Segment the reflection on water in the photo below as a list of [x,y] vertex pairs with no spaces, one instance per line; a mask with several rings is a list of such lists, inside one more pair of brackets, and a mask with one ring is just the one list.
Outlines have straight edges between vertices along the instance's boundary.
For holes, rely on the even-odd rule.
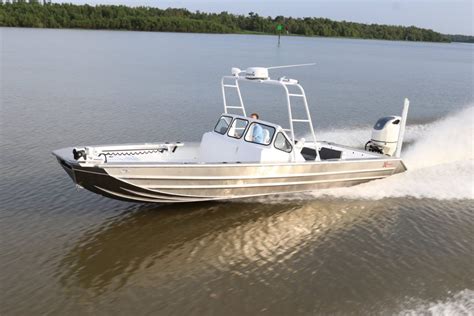
[[[66,286],[72,283],[84,288],[99,292],[108,288],[112,289],[122,286],[136,274],[149,269],[162,274],[175,274],[181,277],[197,275],[204,269],[213,269],[225,271],[239,270],[244,266],[255,265],[262,269],[277,264],[283,264],[310,241],[313,247],[324,247],[324,244],[334,239],[336,235],[374,214],[381,204],[377,202],[342,202],[303,203],[280,204],[224,203],[156,207],[148,205],[142,207],[137,211],[106,223],[99,228],[86,233],[60,263],[61,282]],[[396,219],[392,218],[389,223],[380,223],[383,229],[389,229]]]
[[[369,220],[368,216],[374,215],[370,220],[377,220],[376,213],[380,206],[380,202],[338,202],[310,203],[304,202],[298,203],[271,205],[246,203],[217,203],[159,207],[147,205],[142,207],[137,211],[106,223],[100,227],[86,233],[60,263],[59,269],[62,284],[67,287],[75,285],[99,293],[106,290],[115,290],[125,285],[130,278],[141,279],[140,273],[147,271],[175,278],[197,277],[206,270],[231,271],[241,274],[245,274],[256,269],[271,269],[275,264],[282,266],[310,242],[312,249],[329,247],[337,236],[358,223]],[[379,223],[382,233],[387,230],[396,222],[396,218],[391,218],[389,222]]]
[[[404,295],[416,297],[422,293],[428,298],[437,297],[438,289],[431,293],[426,287],[443,287],[461,290],[474,284],[472,278],[458,278],[472,270],[469,257],[452,262],[456,253],[469,251],[469,223],[460,226],[458,220],[463,214],[440,214],[425,206],[418,209],[423,215],[420,223],[420,214],[411,214],[414,205],[424,205],[423,200],[409,199],[403,202],[395,199],[364,201],[336,199],[302,200],[263,204],[252,201],[171,206],[144,205],[132,211],[110,219],[103,224],[84,233],[61,259],[56,271],[61,287],[73,297],[99,302],[110,302],[118,299],[129,300],[131,295],[140,295],[140,301],[150,303],[141,311],[148,312],[159,310],[165,313],[186,314],[207,311],[200,308],[207,306],[216,312],[235,314],[264,310],[278,314],[281,308],[288,308],[288,298],[301,305],[300,313],[316,312],[331,313],[337,305],[338,311],[396,312]],[[453,222],[447,231],[440,231],[437,226],[444,222]],[[446,249],[453,238],[461,238],[456,248]],[[162,305],[163,301],[172,298],[174,303]],[[459,205],[465,208],[468,204],[460,200]],[[240,306],[241,301],[247,302],[248,306]],[[473,211],[467,207],[466,214]]]

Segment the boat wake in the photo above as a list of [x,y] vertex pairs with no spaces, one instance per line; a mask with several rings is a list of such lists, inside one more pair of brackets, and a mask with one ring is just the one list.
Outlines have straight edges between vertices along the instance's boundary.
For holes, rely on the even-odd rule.
[[[409,307],[404,307],[402,311],[397,314],[402,315],[470,315],[474,315],[474,291],[467,289],[465,289],[444,300],[436,301],[438,302],[426,302],[415,299],[410,299],[402,305],[408,305]],[[412,307],[409,305],[415,305]]]
[[[456,113],[439,121],[424,125],[412,125],[407,127],[405,140],[407,144],[402,151],[402,158],[408,169],[405,173],[398,174],[384,179],[370,182],[352,187],[323,190],[311,193],[311,197],[340,197],[352,199],[380,199],[390,197],[405,197],[447,199],[474,199],[474,107],[472,105]],[[340,143],[352,146],[364,146],[364,140],[370,139],[370,128],[352,130],[336,130],[319,133],[319,139]]]

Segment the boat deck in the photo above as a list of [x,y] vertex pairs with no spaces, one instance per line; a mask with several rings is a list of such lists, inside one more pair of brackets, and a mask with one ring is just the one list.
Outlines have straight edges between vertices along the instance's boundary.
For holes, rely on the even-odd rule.
[[[163,150],[163,144],[139,144],[123,145],[119,147],[113,145],[96,147],[105,153],[105,157],[100,161],[96,161],[100,165],[129,164],[207,164],[205,163],[220,164],[217,162],[207,162],[200,159],[199,154],[199,143],[187,143],[175,148]],[[320,148],[319,152],[320,160],[328,161],[378,159],[389,158],[380,154],[366,151],[361,149],[349,147],[329,142],[319,142]],[[63,160],[75,164],[79,162],[73,158],[73,147],[55,150],[52,154]],[[301,152],[306,162],[314,162],[316,157],[316,152],[311,143],[301,149]],[[222,161],[221,163],[260,163],[257,161]]]

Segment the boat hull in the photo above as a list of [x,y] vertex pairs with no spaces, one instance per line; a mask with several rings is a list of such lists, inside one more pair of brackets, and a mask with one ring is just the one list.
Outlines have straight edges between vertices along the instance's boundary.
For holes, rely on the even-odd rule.
[[319,162],[254,164],[250,163],[190,164],[148,164],[144,163],[108,164],[93,166],[84,166],[72,160],[56,155],[61,165],[71,177],[75,183],[93,192],[115,199],[137,202],[175,203],[233,199],[268,195],[297,193],[323,189],[356,185],[373,180],[384,178],[406,170],[402,161],[396,158],[380,159],[323,161]]

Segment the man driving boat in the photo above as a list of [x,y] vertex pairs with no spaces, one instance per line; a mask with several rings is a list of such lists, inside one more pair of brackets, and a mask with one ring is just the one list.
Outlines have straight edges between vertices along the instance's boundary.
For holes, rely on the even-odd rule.
[[[264,139],[263,130],[260,124],[255,124],[253,125],[252,136],[252,141],[256,143],[262,144],[264,143]],[[252,113],[250,116],[250,118],[258,120],[259,119],[259,115],[256,113]]]

